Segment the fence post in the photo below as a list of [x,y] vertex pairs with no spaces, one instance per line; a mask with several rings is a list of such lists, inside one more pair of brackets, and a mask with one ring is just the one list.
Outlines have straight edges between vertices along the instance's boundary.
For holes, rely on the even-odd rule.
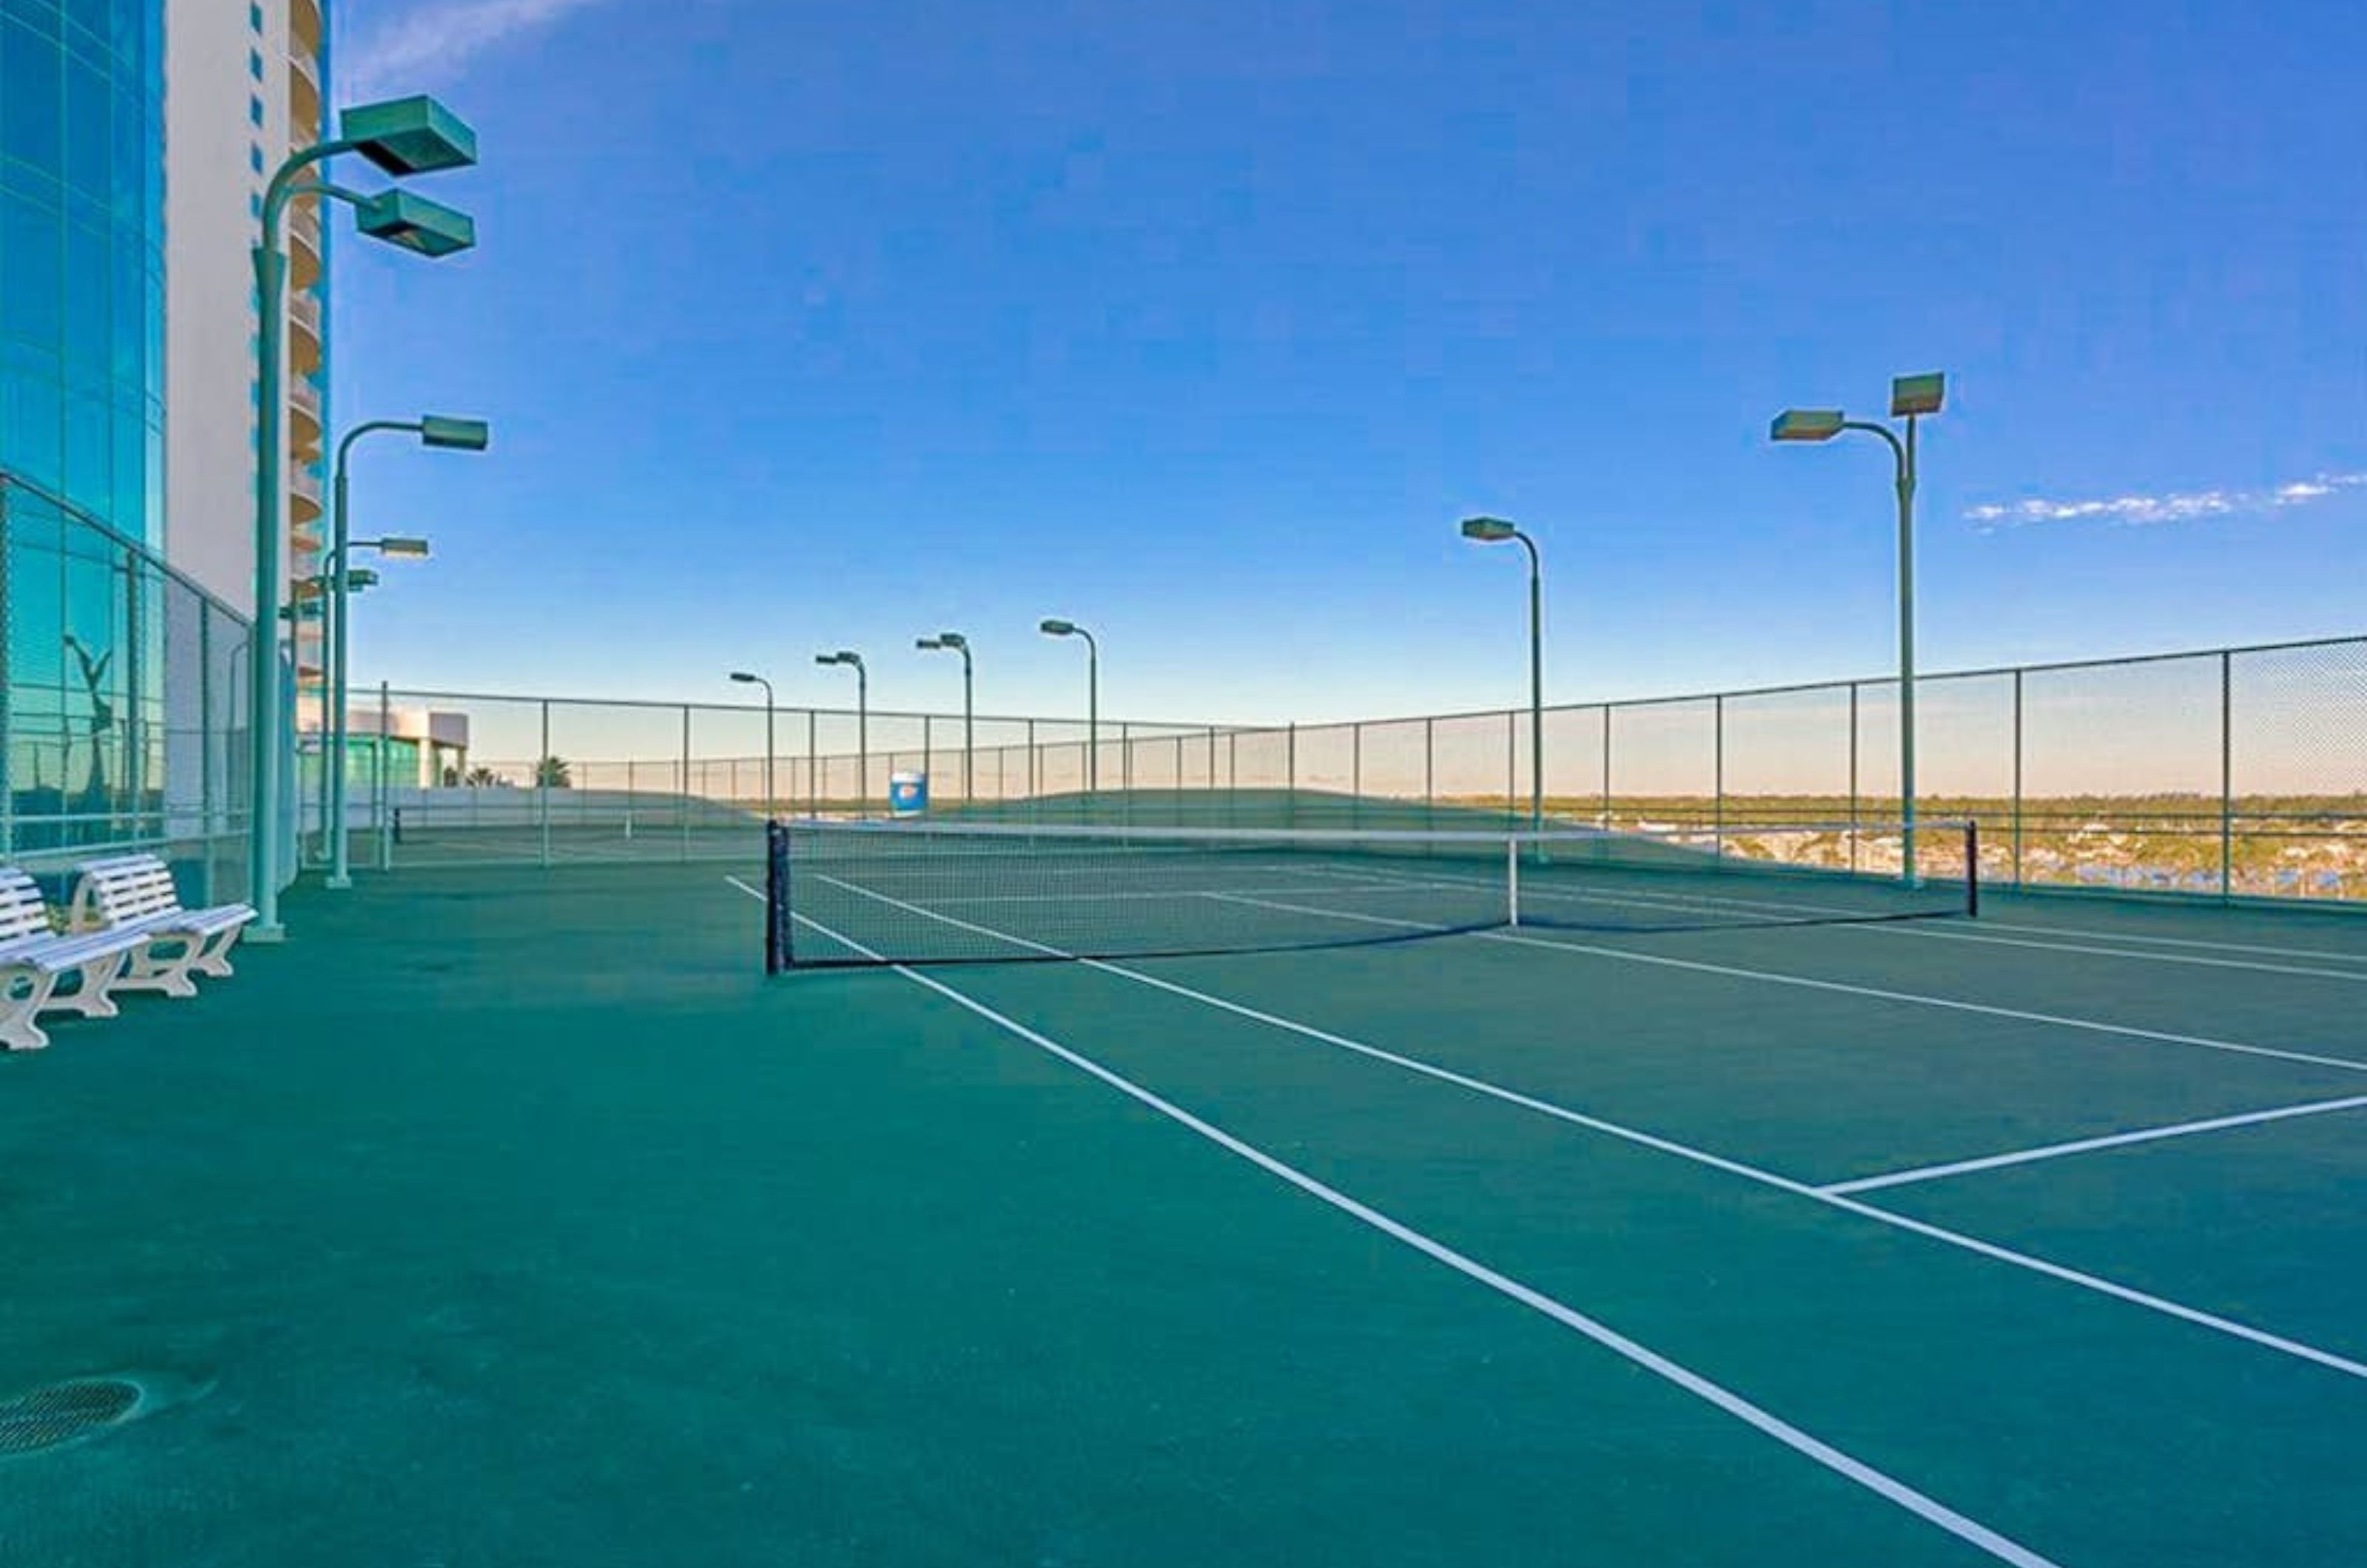
[[682,733],[681,772],[681,789],[678,799],[681,857],[685,863],[690,860],[690,814],[692,754],[691,709],[685,703],[681,709]]
[[1362,751],[1363,724],[1358,722],[1352,725],[1351,826],[1360,826],[1363,807],[1362,765]]
[[539,703],[540,735],[539,761],[538,768],[538,809],[540,865],[547,870],[550,863],[549,794],[555,767],[551,750],[549,702],[546,699]]
[[1506,727],[1506,761],[1507,764],[1505,803],[1505,816],[1509,821],[1518,817],[1519,786],[1517,754],[1519,728],[1518,716],[1512,710],[1505,712]]
[[1295,826],[1297,821],[1296,723],[1287,725],[1285,743],[1285,826]]
[[810,818],[818,818],[821,786],[818,754],[818,716],[816,710],[808,708],[808,795]]
[[[1860,870],[1860,751],[1861,689],[1857,681],[1849,683],[1848,754],[1848,815],[1851,871]],[[2019,744],[2019,721],[2017,716],[2017,748]]]
[[379,840],[379,870],[392,870],[392,810],[385,739],[391,733],[391,689],[388,682],[381,682],[379,723],[379,744],[374,750],[373,787]]
[[2023,671],[2018,666],[2013,672],[2011,840],[2011,867],[2013,886],[2019,891],[2023,883],[2023,773],[2024,738]]
[[1603,774],[1603,828],[1607,832],[1613,827],[1614,818],[1613,790],[1613,720],[1615,710],[1612,704],[1603,704],[1602,771]]
[[1724,718],[1725,698],[1723,693],[1714,695],[1714,760],[1713,810],[1714,858],[1722,860],[1724,850],[1725,813],[1724,772]]
[[1424,791],[1424,827],[1435,826],[1435,769],[1434,718],[1426,716],[1423,721]]
[[2233,820],[2232,650],[2221,650],[2221,750],[2220,896],[2224,901],[2232,897]]

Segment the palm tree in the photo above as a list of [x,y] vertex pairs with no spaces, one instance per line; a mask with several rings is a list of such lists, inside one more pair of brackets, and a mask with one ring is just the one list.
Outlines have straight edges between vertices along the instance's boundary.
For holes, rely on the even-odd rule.
[[564,759],[554,755],[545,757],[536,766],[536,783],[538,786],[557,789],[572,787],[572,765]]
[[470,787],[481,788],[498,786],[502,782],[500,776],[490,767],[479,765],[469,770],[462,782]]

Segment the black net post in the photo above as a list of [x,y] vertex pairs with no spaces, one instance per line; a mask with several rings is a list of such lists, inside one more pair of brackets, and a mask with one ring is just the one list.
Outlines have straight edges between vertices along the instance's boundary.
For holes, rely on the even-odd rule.
[[765,966],[768,976],[784,973],[790,961],[789,923],[789,833],[784,822],[773,818],[766,824],[765,933]]
[[1980,884],[1979,833],[1977,820],[1968,820],[1965,825],[1965,849],[1966,888],[1966,913],[1969,918],[1977,918],[1979,911]]

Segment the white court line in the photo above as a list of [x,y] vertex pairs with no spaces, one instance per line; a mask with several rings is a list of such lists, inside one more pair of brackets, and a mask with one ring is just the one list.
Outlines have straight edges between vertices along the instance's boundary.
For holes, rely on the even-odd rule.
[[[1585,1337],[1891,1504],[2015,1568],[2058,1568],[2053,1561],[1804,1430],[1754,1403],[1595,1319],[1430,1236],[1209,1122],[1090,1057],[1016,1021],[934,977],[898,964],[893,971],[1100,1081],[1217,1146],[1408,1247]],[[805,922],[866,957],[878,955],[808,919]]]
[[[1142,971],[1099,960],[1077,960],[1088,968],[1161,991],[1617,1139],[1674,1156],[2026,1270],[2365,1381],[2367,1365],[2326,1350],[2028,1254],[1889,1211],[1667,1138],[1591,1115],[1470,1076],[1197,990]],[[927,918],[1051,955],[1068,957],[1059,951],[843,883],[846,889]]]
[[[1976,1003],[1922,994],[1899,991],[1581,943],[1552,941],[1498,929],[1467,933],[1474,940],[1512,944],[1914,1005],[2243,1055],[2367,1073],[2367,1062],[2085,1019]],[[1424,922],[1389,919],[1245,897],[1237,900],[1285,911],[1446,934],[1453,929]]]
[[[1523,900],[1594,903],[1706,914],[1730,909],[1749,914],[1768,910],[1767,927],[1780,930],[1789,915],[1808,914],[1834,917],[1834,922],[1865,933],[2034,949],[2056,953],[2076,953],[2367,984],[2367,969],[2350,971],[2178,953],[2153,953],[2063,941],[2033,941],[1987,934],[1990,931],[2007,930],[2121,941],[2113,934],[1982,920],[1985,931],[1976,931],[1936,923],[1913,923],[1871,916],[1863,909],[1813,903],[1630,889],[1620,893],[1580,891],[1523,884]],[[1433,874],[1425,879],[1436,885],[1476,887],[1497,886],[1478,879]],[[2127,938],[2132,941],[2202,945],[2177,939]],[[2303,953],[2294,956],[2346,957],[2329,953]],[[2277,953],[2276,949],[2243,949]],[[2367,956],[2348,960],[2367,964]]]
[[1828,1194],[1852,1194],[2095,1151],[2367,1107],[2367,1095],[2309,1102],[2095,1137],[1823,1185],[1818,1190]]
[[[1141,891],[1033,895],[976,895],[940,897],[934,901],[938,906],[971,906],[995,904],[1073,904],[1101,902],[1127,902],[1221,897],[1237,891],[1252,896],[1320,895],[1337,890],[1329,887],[1297,886],[1268,888],[1232,889],[1205,888],[1175,888]],[[1421,884],[1391,883],[1366,885],[1356,891],[1374,893],[1419,890]]]

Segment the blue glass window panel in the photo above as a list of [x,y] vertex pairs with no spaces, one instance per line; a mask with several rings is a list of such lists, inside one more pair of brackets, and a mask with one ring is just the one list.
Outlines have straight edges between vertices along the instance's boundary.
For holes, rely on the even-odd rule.
[[60,161],[62,112],[62,59],[58,44],[37,34],[28,25],[12,18],[0,18],[0,153],[40,169],[55,169]]
[[82,394],[69,394],[65,408],[63,492],[69,501],[112,524],[111,430],[108,406],[103,399]]
[[63,107],[64,173],[69,190],[102,204],[107,200],[111,97],[109,78],[102,68],[78,51],[69,50],[65,57]]
[[[54,491],[62,481],[61,371],[53,355],[8,347],[0,349],[0,464],[37,485]],[[25,507],[12,506],[11,533],[21,531]]]
[[106,231],[69,220],[65,228],[62,332],[60,346],[70,381],[103,379],[108,364],[108,242]]
[[55,352],[62,329],[63,244],[62,220],[59,212],[14,190],[0,194],[0,336]]

